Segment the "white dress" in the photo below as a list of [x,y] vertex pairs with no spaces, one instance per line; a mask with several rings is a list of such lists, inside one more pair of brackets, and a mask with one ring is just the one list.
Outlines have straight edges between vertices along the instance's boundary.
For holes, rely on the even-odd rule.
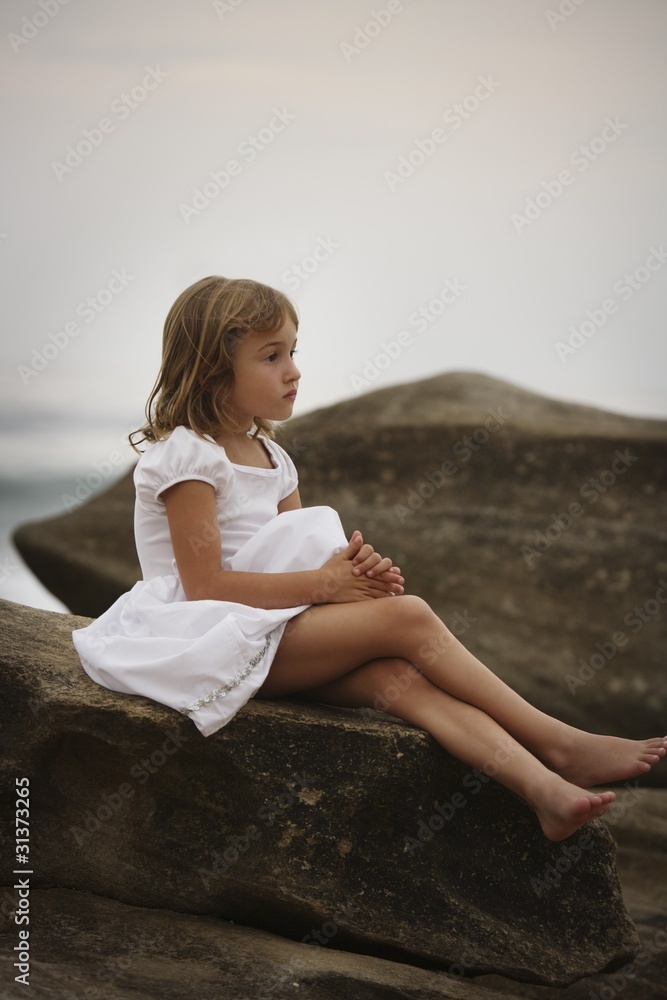
[[[277,443],[261,438],[275,465],[271,470],[232,464],[213,438],[202,439],[186,427],[178,427],[165,439],[148,446],[135,467],[135,538],[143,579],[86,628],[73,631],[73,640],[85,671],[96,682],[114,691],[145,696],[188,715],[205,737],[224,726],[255,693],[265,679],[288,621],[309,606],[269,610],[218,600],[187,601],[177,572],[162,494],[170,485],[195,478],[214,486],[224,569],[258,572],[286,572],[318,568],[348,544],[339,517],[331,507],[312,507],[278,514],[278,504],[297,488],[297,474],[291,459]],[[194,553],[208,543],[205,532],[190,538]]]

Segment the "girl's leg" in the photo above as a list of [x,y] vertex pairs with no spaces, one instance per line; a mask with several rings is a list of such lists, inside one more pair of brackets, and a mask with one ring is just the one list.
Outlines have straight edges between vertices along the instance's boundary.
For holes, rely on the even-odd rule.
[[572,783],[584,787],[615,780],[624,780],[642,774],[666,755],[666,740],[633,741],[585,733],[554,719],[534,708],[491,672],[460,643],[420,598],[406,596],[342,604],[317,605],[290,621],[259,697],[278,697],[322,686],[374,659],[398,657],[411,663],[438,689],[484,712],[550,768]]
[[486,713],[445,693],[404,660],[378,659],[359,667],[336,680],[301,694],[300,698],[349,707],[358,707],[389,703],[388,712],[426,729],[447,750],[463,761],[491,776],[525,800],[534,810],[546,836],[553,840],[561,840],[571,835],[584,823],[605,813],[615,797],[613,792],[592,794],[568,782],[546,767],[516,741]]

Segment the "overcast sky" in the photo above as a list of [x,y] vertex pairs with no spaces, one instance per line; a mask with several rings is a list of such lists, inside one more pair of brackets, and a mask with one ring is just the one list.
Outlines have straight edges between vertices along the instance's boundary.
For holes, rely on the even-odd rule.
[[23,434],[6,441],[11,470],[88,466],[103,459],[138,421],[156,373],[164,316],[181,289],[206,274],[257,278],[291,293],[300,312],[302,388],[296,414],[367,391],[455,369],[485,372],[548,395],[638,415],[666,417],[667,141],[667,4],[662,0],[322,0],[142,0],[5,0],[0,11],[4,51],[1,253],[3,260],[2,398],[5,415]]

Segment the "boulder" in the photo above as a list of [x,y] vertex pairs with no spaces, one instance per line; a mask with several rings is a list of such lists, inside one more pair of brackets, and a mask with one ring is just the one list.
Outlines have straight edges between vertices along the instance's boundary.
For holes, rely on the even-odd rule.
[[0,970],[3,984],[14,984],[2,990],[3,1000],[24,1000],[24,996],[47,1000],[164,1000],[289,1000],[331,1000],[351,997],[355,1000],[503,1000],[505,994],[461,981],[461,974],[430,971],[387,960],[293,942],[270,933],[236,925],[220,919],[131,906],[91,894],[64,889],[36,890],[32,895],[31,947],[34,956],[29,975],[29,990],[15,982],[11,952],[17,937],[14,926],[6,924]]
[[[425,731],[388,716],[289,701],[251,702],[223,729],[207,740],[178,713],[142,698],[120,695],[95,685],[82,671],[69,634],[88,620],[2,603],[3,620],[0,784],[3,816],[13,815],[16,778],[27,777],[30,783],[30,889],[58,888],[104,896],[129,906],[220,918],[300,942],[443,971],[458,967],[471,976],[484,973],[562,986],[591,973],[628,964],[639,942],[623,902],[614,861],[615,843],[603,823],[593,822],[559,845],[546,840],[529,808],[481,771],[472,771],[445,753]],[[13,832],[4,827],[5,856],[14,856]]]
[[627,1000],[661,1000],[666,996],[667,970],[667,791],[660,789],[648,789],[640,787],[627,788],[619,795],[613,810],[603,819],[618,843],[617,864],[627,906],[636,923],[641,945],[632,961],[615,970],[582,979],[565,990],[514,982],[495,976],[482,976],[475,981],[486,988],[502,991],[506,997],[528,1000],[613,1000],[617,997]]
[[[576,726],[634,738],[662,734],[667,706],[667,679],[662,664],[667,635],[667,421],[637,419],[544,398],[501,381],[471,373],[451,373],[415,383],[384,389],[310,413],[285,424],[281,439],[299,465],[303,503],[335,506],[349,532],[357,528],[404,570],[409,591],[423,595],[464,643],[533,704]],[[20,553],[40,578],[73,612],[96,617],[140,576],[132,537],[133,491],[130,475],[69,515],[21,527],[15,537]],[[667,770],[655,769],[649,781],[665,784]]]
[[[352,997],[356,1000],[523,1000],[591,1000],[616,997],[622,989],[623,1000],[661,1000],[667,976],[667,791],[652,789],[625,795],[608,821],[619,844],[618,867],[628,908],[638,924],[640,948],[632,962],[616,971],[587,977],[565,988],[530,985],[491,975],[464,980],[465,968],[457,962],[440,972],[321,946],[314,947],[216,918],[134,907],[84,892],[63,889],[35,890],[31,893],[31,949],[40,957],[31,964],[30,995],[41,1000],[131,1000],[138,995],[145,1000],[247,1000],[282,1000],[298,996],[303,1000],[331,1000],[335,997]],[[11,953],[18,937],[14,917],[17,899],[14,889],[0,890],[0,937],[3,941],[0,974],[6,1000],[19,1000],[26,995],[24,985],[11,985],[16,974]]]

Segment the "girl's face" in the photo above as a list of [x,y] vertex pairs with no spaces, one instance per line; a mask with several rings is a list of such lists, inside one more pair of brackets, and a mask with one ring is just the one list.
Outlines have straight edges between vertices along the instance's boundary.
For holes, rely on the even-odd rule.
[[301,375],[293,359],[297,338],[296,327],[291,319],[287,319],[281,328],[273,333],[250,333],[239,342],[233,356],[234,383],[230,400],[234,415],[240,426],[250,428],[254,417],[280,421],[291,416]]

